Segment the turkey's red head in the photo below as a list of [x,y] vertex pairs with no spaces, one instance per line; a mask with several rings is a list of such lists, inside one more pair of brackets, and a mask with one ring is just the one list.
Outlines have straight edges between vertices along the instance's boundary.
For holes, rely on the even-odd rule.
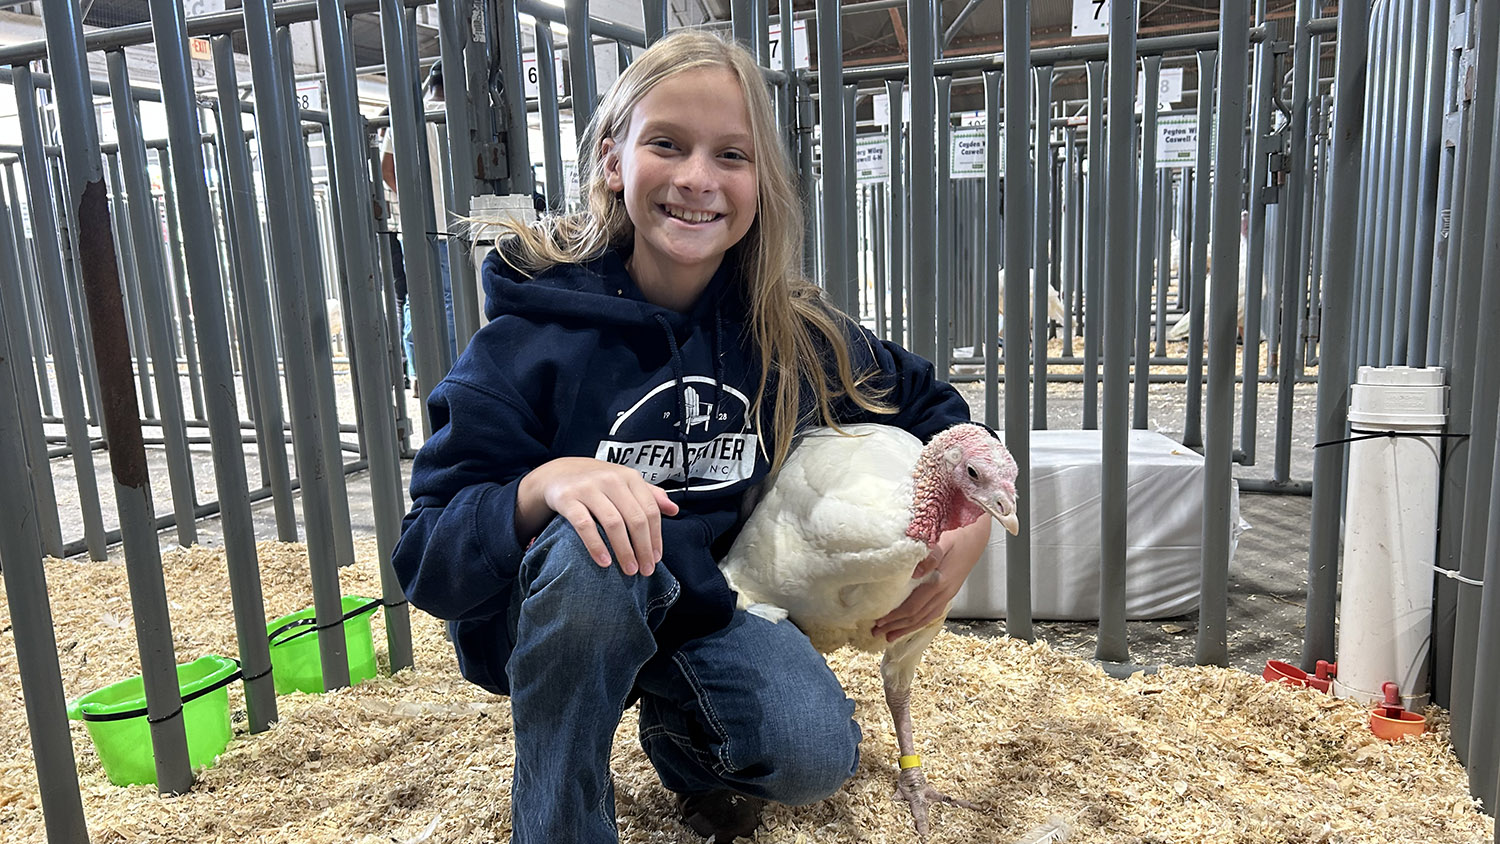
[[1008,451],[995,435],[986,428],[975,424],[962,424],[943,431],[929,443],[929,449],[940,455],[939,468],[952,497],[943,531],[969,524],[987,514],[994,517],[1012,536],[1018,532],[1019,524],[1016,513],[1016,493],[1017,465]]

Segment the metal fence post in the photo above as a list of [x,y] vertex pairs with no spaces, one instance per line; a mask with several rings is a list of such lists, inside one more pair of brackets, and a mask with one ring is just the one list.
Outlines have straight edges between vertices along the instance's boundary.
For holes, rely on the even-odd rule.
[[95,337],[94,351],[101,374],[101,406],[109,433],[109,455],[125,553],[125,564],[135,624],[159,793],[186,792],[192,782],[168,607],[150,499],[150,487],[134,382],[131,376],[124,311],[92,105],[92,92],[83,50],[82,18],[70,3],[48,7],[44,19],[60,125],[70,142],[64,148],[68,181],[65,194],[87,236],[80,238],[79,270],[87,298],[89,328]]

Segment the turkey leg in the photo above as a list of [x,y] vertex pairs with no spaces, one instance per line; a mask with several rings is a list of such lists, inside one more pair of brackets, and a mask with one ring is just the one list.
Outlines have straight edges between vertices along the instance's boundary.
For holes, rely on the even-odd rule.
[[885,698],[893,718],[900,757],[917,762],[900,770],[893,799],[904,801],[910,806],[918,836],[925,841],[929,831],[928,808],[932,802],[942,802],[970,809],[979,809],[974,803],[946,795],[928,784],[915,750],[910,712],[910,694],[916,669],[926,649],[942,626],[943,618],[939,618],[930,625],[891,645],[884,654],[881,669]]

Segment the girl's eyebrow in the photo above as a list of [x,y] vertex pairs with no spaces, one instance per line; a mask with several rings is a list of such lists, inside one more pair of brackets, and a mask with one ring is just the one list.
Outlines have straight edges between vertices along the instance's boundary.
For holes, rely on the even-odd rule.
[[[653,133],[663,133],[671,135],[677,135],[698,131],[667,120],[655,119],[649,119],[641,126],[640,135],[645,137]],[[746,133],[732,133],[715,136],[714,140],[720,144],[747,145],[754,143],[751,135]]]

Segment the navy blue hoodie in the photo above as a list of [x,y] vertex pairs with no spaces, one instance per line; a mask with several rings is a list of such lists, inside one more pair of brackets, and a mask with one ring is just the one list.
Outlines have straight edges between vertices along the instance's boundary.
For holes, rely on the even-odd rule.
[[[648,303],[624,267],[625,252],[613,250],[584,265],[558,265],[527,279],[493,251],[482,266],[488,322],[427,399],[434,432],[415,457],[410,488],[413,503],[391,561],[411,604],[449,622],[462,672],[467,679],[500,694],[508,691],[505,665],[511,645],[506,613],[522,557],[532,537],[516,536],[514,517],[519,478],[555,457],[584,456],[630,466],[669,493],[681,512],[662,521],[663,564],[681,584],[681,595],[655,633],[663,652],[726,625],[735,601],[716,565],[740,528],[743,493],[764,479],[774,443],[762,443],[749,408],[759,379],[759,358],[745,323],[746,311],[730,253],[690,312],[681,313]],[[844,401],[838,409],[841,422],[877,421],[901,427],[924,439],[970,417],[967,404],[952,387],[936,379],[932,364],[851,325],[850,347],[859,372],[877,368],[895,414],[876,417]]]

